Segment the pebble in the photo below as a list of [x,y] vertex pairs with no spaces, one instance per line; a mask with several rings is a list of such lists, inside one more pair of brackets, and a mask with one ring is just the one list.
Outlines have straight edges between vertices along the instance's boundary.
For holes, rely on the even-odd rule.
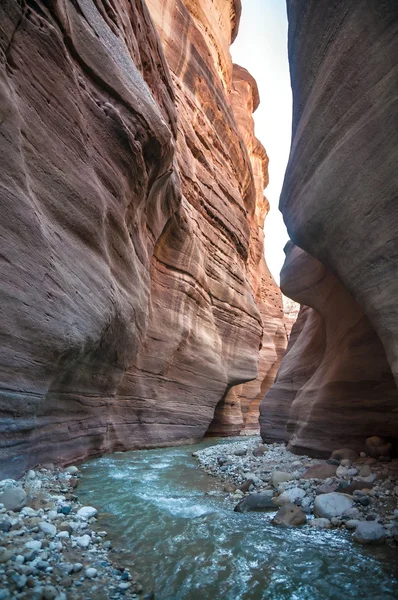
[[82,548],[88,548],[91,542],[91,538],[88,534],[84,534],[83,536],[76,537],[75,540],[78,546]]
[[98,573],[97,569],[91,567],[86,569],[85,574],[87,578],[92,579],[96,577],[97,577]]
[[[382,463],[379,458],[371,458],[363,451],[360,459],[356,452],[346,448],[340,449],[332,453],[331,459],[324,461],[303,456],[299,458],[287,450],[284,444],[269,444],[266,453],[260,458],[254,456],[253,451],[260,443],[259,438],[214,446],[195,453],[200,465],[205,471],[222,479],[223,485],[239,487],[249,477],[254,480],[256,476],[263,481],[256,483],[256,491],[263,492],[277,490],[278,496],[274,499],[282,504],[285,499],[295,499],[295,488],[301,489],[300,496],[295,501],[307,515],[315,514],[316,518],[327,519],[336,527],[345,527],[348,531],[353,530],[353,524],[365,522],[373,522],[381,515],[384,522],[392,521],[391,532],[397,530],[396,544],[398,545],[398,475],[387,463]],[[343,498],[343,508],[338,509],[338,514],[318,514],[316,509],[320,502],[317,497],[333,493]],[[228,465],[223,472],[217,462],[219,456],[228,456]],[[227,501],[232,503],[240,497],[235,493],[227,497]],[[389,538],[394,544],[395,534],[389,533]],[[246,497],[249,493],[245,491],[242,497]],[[361,484],[369,486],[366,490]],[[390,505],[385,504],[388,497]]]
[[43,521],[38,524],[39,529],[46,535],[55,536],[57,532],[57,530],[56,526],[52,524],[45,521]]
[[86,506],[84,506],[77,511],[77,515],[82,518],[87,520],[91,518],[96,516],[98,512],[94,507]]

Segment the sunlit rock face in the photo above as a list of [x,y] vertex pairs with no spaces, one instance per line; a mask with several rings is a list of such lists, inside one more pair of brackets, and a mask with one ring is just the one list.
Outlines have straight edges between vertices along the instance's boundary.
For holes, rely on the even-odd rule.
[[263,338],[260,350],[258,375],[256,379],[229,390],[217,407],[214,419],[209,430],[213,435],[226,435],[259,430],[259,404],[274,380],[286,347],[286,332],[284,323],[281,293],[268,269],[264,257],[264,221],[269,210],[269,204],[263,192],[268,183],[268,159],[265,149],[254,134],[254,123],[252,115],[259,103],[259,96],[256,82],[248,71],[237,65],[233,65],[233,72],[231,101],[236,121],[248,152],[254,178],[256,205],[255,214],[250,217],[250,235],[248,265],[248,280],[259,310],[263,327]]
[[257,191],[264,169],[265,151],[253,163],[254,148],[246,146],[231,105],[232,65],[228,48],[238,29],[240,2],[163,2],[152,0],[148,3],[156,28],[143,1],[119,0],[108,6],[89,0],[32,3],[29,8],[14,0],[7,0],[0,5],[1,83],[0,117],[1,261],[2,274],[0,375],[1,385],[1,474],[16,474],[36,462],[66,463],[111,450],[180,442],[201,437],[209,426],[217,404],[232,387],[257,377],[260,344],[269,345],[272,365],[277,354],[271,340],[262,342],[263,310],[254,280],[255,269],[261,271],[262,238],[259,229]]
[[[280,204],[291,239],[305,251],[291,250],[288,254],[282,289],[286,295],[313,308],[303,310],[296,326],[296,333],[279,373],[277,383],[267,396],[262,407],[262,430],[265,437],[286,437],[294,449],[319,453],[344,445],[357,448],[370,433],[397,439],[398,406],[393,374],[397,377],[398,331],[397,298],[398,173],[396,167],[398,140],[397,120],[398,42],[398,4],[394,1],[336,2],[332,4],[326,0],[288,1],[289,33],[289,55],[293,94],[293,141]],[[281,400],[282,412],[276,407]],[[298,274],[293,273],[293,260]]]

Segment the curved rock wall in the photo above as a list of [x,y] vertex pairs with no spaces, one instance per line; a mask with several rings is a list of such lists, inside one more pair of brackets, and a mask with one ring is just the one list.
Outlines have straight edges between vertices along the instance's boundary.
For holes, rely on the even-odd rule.
[[288,0],[289,36],[289,56],[293,94],[293,140],[280,205],[291,239],[299,248],[289,248],[284,270],[282,289],[286,295],[312,308],[303,309],[275,385],[266,397],[262,407],[262,433],[265,439],[279,437],[287,439],[295,450],[323,454],[343,445],[362,449],[367,436],[374,434],[397,440],[398,397],[393,375],[397,378],[398,322],[395,299],[397,295],[398,177],[394,159],[398,145],[397,117],[398,43],[398,6],[395,0],[358,2],[339,0],[332,4],[326,0]]
[[376,433],[390,439],[395,437],[398,426],[398,391],[382,345],[370,322],[358,304],[334,276],[318,261],[297,247],[290,245],[281,275],[281,285],[284,293],[303,305],[298,319],[293,328],[287,353],[284,359],[275,384],[265,398],[261,408],[261,421],[263,437],[268,440],[286,439],[291,449],[299,453],[322,454],[329,455],[335,448],[348,447],[362,451],[366,438]]
[[241,432],[257,432],[259,428],[259,405],[266,392],[273,383],[286,347],[286,334],[280,290],[269,271],[264,258],[264,221],[269,210],[269,204],[263,193],[264,188],[268,185],[268,157],[264,148],[254,134],[254,123],[252,115],[259,103],[259,95],[256,82],[247,70],[237,65],[233,65],[233,73],[231,101],[235,117],[242,137],[248,151],[254,179],[256,203],[255,214],[250,217],[250,235],[248,265],[248,281],[260,312],[263,334],[260,350],[258,372],[256,379],[230,389],[219,403],[209,431],[212,435],[232,435]]
[[257,306],[248,274],[253,230],[262,242],[256,227],[256,173],[231,106],[232,66],[228,48],[239,24],[239,0],[198,2],[148,2],[162,42],[162,47],[143,0],[119,0],[111,4],[96,0],[62,0],[24,4],[7,0],[0,5],[0,184],[3,220],[0,225],[2,280],[0,374],[1,474],[14,474],[38,462],[70,462],[105,451],[179,442],[202,437],[211,421],[217,404],[231,387],[256,378],[262,331],[262,308]]

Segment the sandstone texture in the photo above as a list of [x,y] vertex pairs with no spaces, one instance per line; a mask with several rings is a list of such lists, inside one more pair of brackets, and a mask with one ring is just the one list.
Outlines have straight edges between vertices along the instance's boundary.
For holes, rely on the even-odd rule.
[[[371,0],[360,3],[339,1],[331,4],[326,0],[288,1],[289,35],[289,56],[293,96],[293,139],[280,205],[292,242],[286,246],[286,260],[281,276],[281,287],[284,294],[302,305],[298,319],[292,330],[287,352],[274,385],[264,399],[261,409],[261,430],[264,441],[285,440],[294,452],[328,456],[333,449],[344,447],[359,451],[365,449],[365,441],[370,435],[385,438],[385,449],[397,450],[398,427],[397,392],[398,321],[396,308],[398,215],[396,201],[398,186],[396,164],[398,141],[396,83],[398,79],[398,4],[392,0],[381,3]],[[380,447],[375,456],[386,450]]]
[[[280,296],[262,258],[262,222],[268,207],[261,188],[266,185],[266,152],[254,137],[251,114],[259,100],[250,75],[232,66],[229,47],[239,27],[240,1],[174,2],[117,0],[111,4],[88,0],[24,3],[7,0],[0,5],[0,189],[2,208],[1,236],[0,472],[14,475],[39,462],[70,463],[101,452],[181,442],[199,438],[207,431],[216,409],[233,393],[239,409],[237,432],[254,419],[260,398],[270,383],[285,345]],[[251,388],[232,389],[253,379]]]

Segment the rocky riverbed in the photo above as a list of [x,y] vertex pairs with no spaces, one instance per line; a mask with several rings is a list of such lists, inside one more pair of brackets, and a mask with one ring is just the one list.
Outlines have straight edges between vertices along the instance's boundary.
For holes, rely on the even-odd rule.
[[369,439],[364,450],[360,455],[348,448],[336,450],[328,460],[313,459],[307,456],[297,456],[288,451],[284,444],[262,444],[260,438],[213,446],[194,453],[201,467],[208,473],[223,480],[226,497],[237,512],[260,511],[279,511],[274,518],[275,525],[306,525],[323,529],[343,528],[352,532],[354,542],[362,544],[388,543],[398,547],[398,459],[391,459],[389,455],[391,448],[382,439],[374,437]]
[[151,598],[143,595],[142,588],[133,575],[120,564],[120,557],[107,539],[107,532],[97,528],[97,510],[90,506],[84,506],[78,501],[77,490],[81,475],[77,467],[72,466],[65,469],[54,468],[51,464],[50,468],[39,468],[28,471],[20,481],[4,480],[0,482],[0,600],[17,599],[42,600],[68,600],[93,599],[97,600],[131,598]]

